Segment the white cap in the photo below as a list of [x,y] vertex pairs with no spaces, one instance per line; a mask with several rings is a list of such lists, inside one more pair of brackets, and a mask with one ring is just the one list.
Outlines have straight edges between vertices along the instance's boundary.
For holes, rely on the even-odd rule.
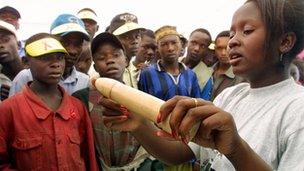
[[15,35],[16,38],[17,36],[16,32],[17,32],[14,26],[13,25],[2,20],[0,20],[0,29],[3,29],[8,31]]

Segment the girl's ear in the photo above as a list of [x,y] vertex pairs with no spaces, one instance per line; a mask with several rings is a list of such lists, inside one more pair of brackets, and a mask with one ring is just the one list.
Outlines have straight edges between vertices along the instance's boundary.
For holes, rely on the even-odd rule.
[[296,37],[295,33],[293,32],[290,32],[286,33],[282,35],[279,49],[282,55],[283,54],[288,53],[294,46],[297,38]]

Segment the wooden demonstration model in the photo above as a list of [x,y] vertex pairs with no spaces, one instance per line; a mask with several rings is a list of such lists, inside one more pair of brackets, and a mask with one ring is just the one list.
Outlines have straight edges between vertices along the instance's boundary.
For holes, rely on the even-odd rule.
[[[169,123],[169,117],[164,121],[160,123],[157,123],[157,116],[161,107],[164,103],[164,101],[155,97],[151,95],[123,84],[113,79],[107,78],[98,78],[94,83],[97,90],[104,96],[124,106],[131,112],[135,114],[139,115],[155,123],[158,127],[167,132],[171,134],[171,129]],[[200,124],[197,124],[190,132],[190,139],[192,139],[195,135]]]

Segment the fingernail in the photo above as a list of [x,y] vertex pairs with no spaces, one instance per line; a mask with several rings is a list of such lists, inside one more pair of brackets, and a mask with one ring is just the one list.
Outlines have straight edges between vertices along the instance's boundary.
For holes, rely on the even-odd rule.
[[161,121],[161,115],[162,114],[158,113],[157,118],[157,123],[160,123]]
[[129,116],[129,112],[127,108],[122,105],[121,104],[120,109],[123,114],[123,115],[128,117]]

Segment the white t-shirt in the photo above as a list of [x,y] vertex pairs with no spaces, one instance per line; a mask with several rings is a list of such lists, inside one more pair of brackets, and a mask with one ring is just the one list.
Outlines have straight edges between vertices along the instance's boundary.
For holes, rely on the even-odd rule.
[[[275,170],[288,170],[292,171],[299,170],[304,171],[304,88],[296,83],[291,77],[289,79],[273,85],[261,88],[252,89],[248,83],[242,83],[226,89],[214,100],[214,104],[219,107],[232,114],[236,124],[238,132],[243,139],[248,143],[253,150]],[[207,161],[213,160],[212,168],[216,170],[234,170],[233,166],[226,157],[211,149],[200,147],[194,143],[190,143],[190,147],[196,155],[199,160],[200,158],[202,164]]]

